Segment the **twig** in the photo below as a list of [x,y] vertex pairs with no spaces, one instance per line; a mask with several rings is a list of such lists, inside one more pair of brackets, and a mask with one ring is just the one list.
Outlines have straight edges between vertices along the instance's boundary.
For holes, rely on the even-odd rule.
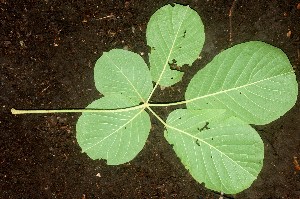
[[231,45],[233,40],[232,37],[232,17],[234,8],[237,0],[233,0],[232,5],[229,11],[229,16],[228,14],[229,18],[229,41]]

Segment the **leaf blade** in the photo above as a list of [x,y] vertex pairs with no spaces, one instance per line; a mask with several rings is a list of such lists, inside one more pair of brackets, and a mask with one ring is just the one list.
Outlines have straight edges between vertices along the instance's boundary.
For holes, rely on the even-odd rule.
[[108,52],[104,52],[102,56],[97,60],[94,70],[95,85],[98,91],[105,95],[119,94],[124,95],[135,102],[137,104],[146,100],[150,93],[152,89],[152,81],[150,73],[148,67],[142,58],[138,54],[128,51],[120,49],[114,49]]
[[203,24],[198,14],[187,6],[183,6],[175,3],[175,6],[167,5],[161,8],[153,14],[147,26],[147,30],[146,34],[147,38],[147,43],[151,48],[151,53],[149,54],[150,68],[151,74],[155,82],[159,81],[159,84],[163,86],[170,86],[180,81],[182,77],[183,73],[176,70],[171,70],[170,66],[174,61],[180,67],[185,64],[191,65],[198,57],[203,46],[205,38]]
[[[237,118],[233,117],[228,118],[225,114],[224,110],[195,110],[177,109],[170,114],[167,120],[167,124],[170,125],[165,132],[165,136],[169,143],[174,145],[173,149],[194,178],[200,183],[204,182],[206,187],[213,190],[230,194],[237,193],[249,187],[256,178],[262,167],[263,155],[264,154],[262,141],[254,129]],[[204,125],[207,128],[202,129]]]
[[[226,109],[233,115],[238,117],[251,124],[266,124],[278,118],[291,108],[296,102],[298,91],[296,79],[295,75],[287,57],[281,50],[272,46],[262,42],[254,41],[237,45],[222,52],[218,55],[203,69],[195,75],[188,86],[185,96],[187,100],[192,100],[187,105],[188,109],[217,108]],[[198,99],[193,101],[192,99]]]
[[[93,159],[106,159],[108,165],[116,165],[125,163],[133,159],[142,149],[147,139],[151,125],[149,115],[142,109],[138,109],[125,112],[97,113],[83,113],[78,120],[76,127],[77,132],[76,137],[79,144],[83,151],[87,153],[87,155]],[[129,107],[135,104],[122,95],[112,95],[110,96],[106,96],[91,103],[87,108],[90,109],[96,108],[97,109],[115,109]]]

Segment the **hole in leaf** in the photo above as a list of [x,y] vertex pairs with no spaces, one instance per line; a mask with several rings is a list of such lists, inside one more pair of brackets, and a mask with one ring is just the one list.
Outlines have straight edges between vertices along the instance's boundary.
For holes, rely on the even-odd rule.
[[171,63],[170,61],[169,63],[168,63],[170,67],[171,70],[175,70],[180,71],[180,67],[176,64],[177,62],[174,58]]
[[242,94],[241,91],[240,94]]
[[210,122],[206,122],[204,126],[201,128],[197,128],[200,132],[204,130],[207,130],[211,128],[208,127],[209,123]]
[[200,145],[198,138],[195,142],[199,147]]
[[211,157],[212,159],[212,156]]
[[213,138],[210,139],[213,140]]
[[148,48],[148,53],[149,51],[151,55],[156,49],[155,47],[147,46]]
[[147,52],[151,53],[151,52],[154,47],[148,46],[147,44]]
[[184,39],[186,35],[186,33],[187,31],[185,29],[183,36]]
[[126,126],[123,128],[126,129]]
[[181,119],[181,117],[177,118],[180,119]]
[[173,80],[173,77],[170,78]]

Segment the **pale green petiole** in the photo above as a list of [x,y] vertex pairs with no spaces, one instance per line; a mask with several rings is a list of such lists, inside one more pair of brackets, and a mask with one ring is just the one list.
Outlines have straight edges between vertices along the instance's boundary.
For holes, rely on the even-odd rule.
[[132,110],[140,109],[146,106],[144,104],[136,106],[127,108],[117,109],[70,109],[52,110],[19,110],[12,108],[11,111],[12,114],[38,114],[55,113],[105,113],[126,112]]

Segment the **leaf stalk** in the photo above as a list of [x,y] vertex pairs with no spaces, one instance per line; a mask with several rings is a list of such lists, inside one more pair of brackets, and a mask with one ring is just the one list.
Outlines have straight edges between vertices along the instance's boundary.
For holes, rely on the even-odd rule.
[[12,108],[11,111],[12,114],[38,114],[57,113],[107,113],[124,112],[145,108],[145,105],[143,104],[141,105],[126,108],[116,109],[70,109],[52,110],[19,110]]

